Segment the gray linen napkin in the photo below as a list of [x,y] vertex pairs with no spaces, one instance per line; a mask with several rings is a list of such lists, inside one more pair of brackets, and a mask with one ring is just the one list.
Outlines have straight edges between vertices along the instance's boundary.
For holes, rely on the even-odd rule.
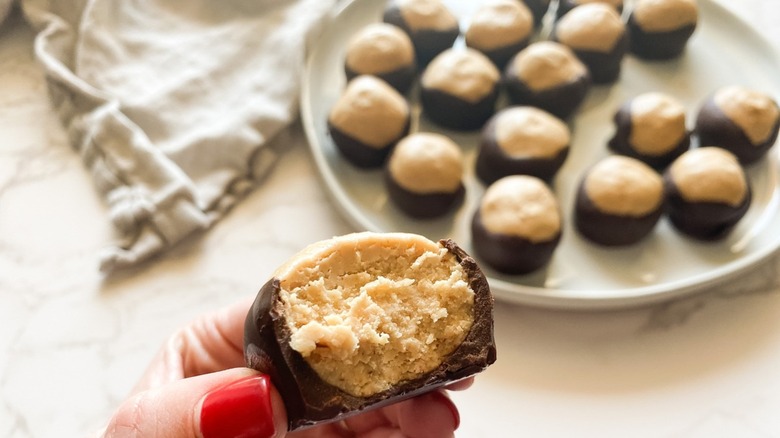
[[[121,239],[102,256],[101,269],[106,272],[130,266],[159,253],[192,234],[207,229],[247,192],[276,156],[269,144],[297,117],[297,99],[306,41],[319,27],[334,1],[310,0],[20,0],[22,12],[37,32],[34,52],[44,68],[53,106],[61,118],[71,143],[90,170],[98,190],[108,202],[111,218]],[[0,19],[12,1],[0,0]]]

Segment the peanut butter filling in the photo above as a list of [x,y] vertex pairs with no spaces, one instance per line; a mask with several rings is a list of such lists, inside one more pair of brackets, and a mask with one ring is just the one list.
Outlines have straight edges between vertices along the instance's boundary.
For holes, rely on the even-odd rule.
[[714,147],[701,147],[689,151],[677,158],[672,164],[669,169],[671,177],[681,196],[688,202],[705,202],[722,203],[736,207],[743,202],[748,191],[748,184],[745,174],[736,157],[725,149]]
[[344,92],[331,110],[329,120],[331,124],[347,135],[371,147],[380,148],[384,147],[401,136],[407,124],[409,116],[409,107],[403,96],[385,82],[373,76],[364,75],[357,77],[349,82]]
[[548,241],[554,238],[560,233],[562,220],[557,200],[552,192],[542,180],[534,177],[523,175],[514,175],[500,179],[487,188],[480,203],[480,214],[485,228],[492,233],[521,237],[535,243]]
[[533,17],[529,9],[521,2],[514,0],[494,0],[487,3],[477,10],[472,19],[465,36],[467,45],[482,50],[491,50],[512,45],[529,38],[534,26]]
[[735,123],[745,134],[753,145],[760,145],[768,140],[776,128],[780,114],[777,103],[769,96],[760,92],[739,86],[730,86],[718,90],[713,97],[715,103],[731,121]]
[[393,180],[400,186],[409,191],[422,194],[439,193],[454,193],[461,187],[464,170],[464,157],[459,146],[447,137],[436,133],[416,133],[405,138],[396,145],[389,160],[388,167]]
[[416,378],[435,369],[463,342],[473,323],[474,292],[469,285],[469,279],[454,255],[440,245],[417,235],[398,233],[357,233],[314,244],[275,273],[281,284],[280,298],[291,334],[290,346],[302,356],[323,380],[354,396],[368,396],[389,389],[398,383]]
[[582,77],[587,73],[587,69],[568,47],[552,41],[540,41],[530,45],[519,53],[512,62],[518,78],[530,89],[536,91],[542,91],[571,83]]
[[637,152],[650,156],[660,156],[674,149],[687,135],[685,112],[684,106],[676,100],[661,93],[646,93],[633,98],[630,103],[630,112],[631,124],[629,142]]
[[602,212],[619,216],[642,217],[658,209],[663,201],[663,181],[660,175],[650,167],[638,160],[629,157],[619,156],[610,156],[600,161],[589,170],[585,177],[584,184],[585,193],[592,203]]
[[394,71],[404,67],[414,65],[414,49],[410,38],[398,27],[382,23],[375,23],[367,26],[354,36],[348,43],[346,55],[346,65],[354,71],[365,74],[379,74]]
[[636,0],[632,14],[634,21],[638,24],[640,28],[647,32],[666,32],[675,30],[687,26],[696,24],[698,19],[698,7],[695,0]]

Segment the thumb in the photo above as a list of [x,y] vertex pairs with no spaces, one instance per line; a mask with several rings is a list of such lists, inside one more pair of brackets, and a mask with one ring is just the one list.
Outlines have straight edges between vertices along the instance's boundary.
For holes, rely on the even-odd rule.
[[110,422],[103,436],[107,438],[135,438],[139,437],[160,438],[222,438],[245,437],[262,438],[283,437],[286,432],[286,413],[280,396],[272,386],[269,377],[247,368],[237,368],[175,381],[163,386],[138,393],[120,405]]

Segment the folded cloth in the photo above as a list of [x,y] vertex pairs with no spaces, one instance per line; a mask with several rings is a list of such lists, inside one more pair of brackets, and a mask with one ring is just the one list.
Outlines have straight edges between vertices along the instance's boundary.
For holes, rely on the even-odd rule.
[[[79,151],[100,193],[105,197],[121,241],[107,250],[101,261],[101,270],[108,271],[131,266],[160,253],[195,232],[206,230],[246,193],[276,157],[270,144],[297,116],[297,98],[307,39],[320,27],[334,1],[312,0],[19,0],[25,16],[37,32],[35,54],[45,69],[50,95],[74,148]],[[11,4],[10,0],[0,0],[0,13]]]
[[14,0],[0,0],[0,23],[2,23],[8,15],[14,3]]

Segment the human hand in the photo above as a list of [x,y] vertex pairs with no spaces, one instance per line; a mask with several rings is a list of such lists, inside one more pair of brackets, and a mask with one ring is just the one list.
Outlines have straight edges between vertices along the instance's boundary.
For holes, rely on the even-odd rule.
[[[143,437],[148,438],[231,438],[236,437],[349,438],[424,438],[451,437],[459,422],[458,410],[443,390],[437,390],[402,402],[354,416],[342,421],[287,434],[287,420],[281,397],[272,386],[268,377],[244,366],[243,345],[244,320],[254,297],[250,297],[220,311],[201,317],[178,331],[166,342],[130,395],[118,408],[103,434],[105,438]],[[470,378],[451,385],[447,389],[458,390],[467,388],[474,380]]]

